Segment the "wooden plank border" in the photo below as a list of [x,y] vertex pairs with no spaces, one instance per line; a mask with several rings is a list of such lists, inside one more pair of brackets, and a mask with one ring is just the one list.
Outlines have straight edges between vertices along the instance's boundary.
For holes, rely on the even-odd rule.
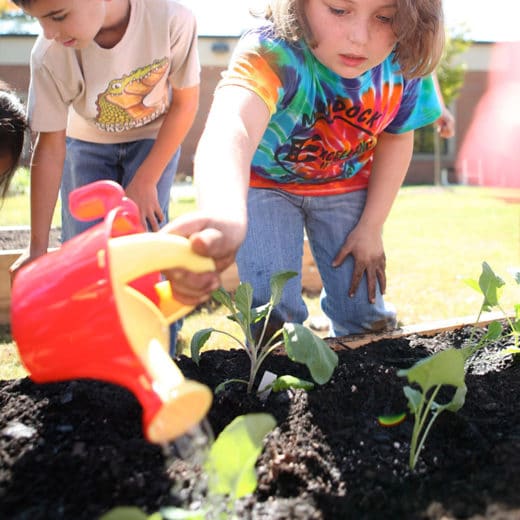
[[451,319],[428,322],[415,325],[407,326],[390,331],[376,333],[353,335],[335,338],[331,338],[333,341],[333,348],[339,350],[348,348],[355,349],[370,343],[385,339],[397,339],[415,334],[425,336],[432,336],[439,333],[459,329],[465,326],[476,326],[483,327],[496,320],[502,320],[506,317],[500,312],[490,312],[482,315],[478,325],[475,320],[477,316],[471,316],[459,317]]

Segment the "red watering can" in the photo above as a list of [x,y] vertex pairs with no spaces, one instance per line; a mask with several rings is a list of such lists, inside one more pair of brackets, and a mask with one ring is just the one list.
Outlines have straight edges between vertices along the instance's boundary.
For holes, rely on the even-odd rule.
[[161,279],[160,270],[178,267],[188,268],[195,272],[213,271],[213,260],[194,254],[186,238],[164,233],[146,232],[141,224],[137,207],[125,194],[119,185],[110,181],[100,181],[85,186],[71,193],[69,204],[74,215],[84,221],[104,217],[103,221],[19,270],[14,279],[11,297],[11,319],[12,333],[24,365],[33,381],[39,383],[60,381],[77,378],[94,378],[121,385],[132,391],[143,407],[143,430],[149,442],[164,443],[183,435],[203,419],[211,405],[212,395],[208,387],[197,382],[186,380],[169,355],[169,325],[189,312],[193,307],[183,305],[173,299],[169,282]]

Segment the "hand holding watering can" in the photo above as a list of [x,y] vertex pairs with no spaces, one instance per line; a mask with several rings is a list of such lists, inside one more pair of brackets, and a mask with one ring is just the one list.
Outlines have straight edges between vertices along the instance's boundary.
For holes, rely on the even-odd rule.
[[176,302],[172,296],[170,283],[162,279],[159,271],[179,267],[195,272],[213,271],[213,260],[194,254],[187,239],[170,234],[146,232],[141,225],[137,207],[125,194],[119,185],[110,181],[99,181],[80,188],[71,194],[69,204],[74,215],[84,220],[92,220],[104,217],[102,222],[63,244],[60,248],[41,257],[21,268],[14,279],[11,298],[11,327],[21,358],[33,381],[39,383],[79,378],[94,378],[122,385],[132,391],[143,407],[143,430],[148,441],[159,443],[170,441],[185,433],[202,420],[210,407],[212,396],[210,389],[198,382],[186,380],[169,355],[169,325],[191,311],[192,307]]

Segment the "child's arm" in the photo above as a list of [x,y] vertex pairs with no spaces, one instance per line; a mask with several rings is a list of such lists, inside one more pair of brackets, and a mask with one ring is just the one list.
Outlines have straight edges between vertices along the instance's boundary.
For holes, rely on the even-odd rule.
[[358,223],[349,235],[334,261],[332,265],[340,265],[348,255],[353,254],[355,265],[351,283],[350,292],[351,296],[355,293],[365,272],[367,276],[369,300],[375,302],[376,281],[378,280],[382,294],[386,289],[386,262],[382,238],[383,225],[387,218],[408,169],[413,154],[413,139],[414,131],[401,134],[382,133],[378,138],[369,183],[365,207]]
[[442,112],[440,116],[435,123],[438,132],[440,136],[447,139],[453,137],[455,134],[455,119],[453,115],[444,102],[444,98],[439,83],[437,74],[434,72],[432,76],[434,87],[441,106]]
[[65,130],[53,132],[42,132],[38,134],[31,160],[31,187],[30,191],[31,233],[29,250],[24,253],[10,268],[12,275],[23,265],[47,253],[50,229],[59,191],[65,156]]
[[197,112],[199,99],[199,86],[173,90],[172,103],[166,115],[156,140],[149,154],[137,171],[134,178],[126,189],[126,195],[137,203],[140,211],[144,226],[148,220],[152,230],[157,231],[160,223],[164,218],[157,195],[157,184],[165,168],[191,128]]
[[[227,85],[217,90],[205,127],[197,148],[194,166],[194,176],[198,191],[199,212],[186,215],[172,222],[164,230],[189,237],[194,251],[214,259],[219,273],[233,263],[237,251],[245,237],[247,222],[247,196],[252,158],[267,127],[270,115],[266,104],[254,93],[242,87]],[[171,272],[168,277],[174,282],[174,294],[180,300],[188,304],[203,301],[208,298],[211,291],[219,285],[218,275],[212,273],[198,274],[181,272],[177,277]]]

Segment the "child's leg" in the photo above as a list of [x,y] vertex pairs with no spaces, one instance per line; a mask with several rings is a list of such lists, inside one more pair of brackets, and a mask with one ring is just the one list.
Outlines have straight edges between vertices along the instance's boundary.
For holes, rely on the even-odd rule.
[[118,183],[119,171],[116,162],[118,145],[92,143],[70,138],[66,138],[66,154],[60,191],[61,199],[62,241],[66,241],[88,229],[99,222],[100,220],[85,222],[75,219],[70,212],[68,202],[70,193],[77,188],[99,180],[112,180]]
[[248,197],[248,225],[247,236],[237,255],[237,263],[241,282],[249,282],[253,288],[253,306],[259,306],[268,302],[271,294],[270,285],[271,276],[281,271],[295,271],[299,275],[288,281],[274,316],[279,325],[283,322],[296,322],[301,323],[307,318],[308,312],[301,294],[301,271],[303,252],[303,233],[304,219],[300,203],[303,198],[287,194],[279,190],[263,189],[250,189]]
[[[66,241],[89,228],[100,221],[83,222],[76,219],[71,215],[68,206],[68,200],[70,192],[77,188],[99,180],[113,180],[126,188],[137,170],[149,153],[155,141],[151,139],[135,141],[127,143],[109,144],[93,143],[67,138],[67,150],[62,179],[61,189],[62,209],[62,240]],[[180,147],[166,167],[157,185],[159,203],[166,219],[161,223],[161,227],[167,223],[169,218],[170,194],[176,172],[180,154]]]
[[351,299],[348,295],[354,264],[353,256],[348,256],[341,266],[335,268],[331,266],[333,260],[347,236],[357,223],[365,205],[366,191],[357,191],[343,195],[323,197],[307,197],[305,202],[309,204],[307,227],[308,238],[324,285],[321,297],[321,307],[331,322],[331,335],[338,336],[361,333],[395,327],[396,315],[392,306],[385,304],[378,285],[376,289],[376,303],[369,304],[366,276],[365,275],[355,295]]
[[[121,159],[123,162],[123,169],[122,176],[119,182],[125,189],[133,178],[137,170],[149,153],[155,141],[150,139],[125,143],[123,149],[124,154]],[[157,184],[157,189],[158,199],[165,218],[160,224],[162,228],[169,220],[169,208],[171,197],[171,192],[180,156],[180,147],[165,168]]]

